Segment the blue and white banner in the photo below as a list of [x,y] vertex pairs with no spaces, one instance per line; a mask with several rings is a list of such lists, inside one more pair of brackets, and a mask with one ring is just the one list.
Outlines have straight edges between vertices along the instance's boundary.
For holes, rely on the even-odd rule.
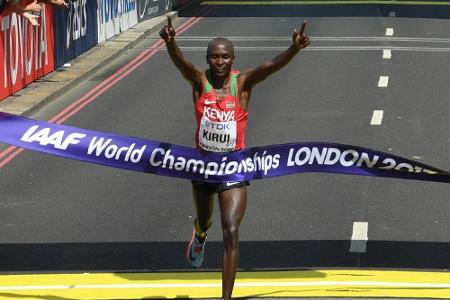
[[308,172],[319,172],[412,179],[450,183],[450,173],[421,163],[385,153],[360,147],[340,144],[320,143],[297,143],[256,147],[229,153],[211,153],[163,142],[142,139],[53,124],[0,112],[0,142],[50,154],[112,167],[173,177],[212,182],[237,181],[250,180]]
[[123,31],[124,31],[137,24],[137,0],[97,0],[98,4],[97,15],[98,43],[102,42]]
[[83,53],[93,47],[97,44],[97,1],[79,0],[72,0],[70,8],[64,9],[58,9],[54,10],[55,34],[55,66],[58,67]]
[[138,22],[140,22],[163,14],[171,10],[172,8],[172,0],[137,0],[137,8]]

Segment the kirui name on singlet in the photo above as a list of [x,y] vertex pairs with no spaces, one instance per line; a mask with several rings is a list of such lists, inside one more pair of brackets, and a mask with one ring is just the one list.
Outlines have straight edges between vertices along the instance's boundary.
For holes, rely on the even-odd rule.
[[234,150],[236,145],[236,137],[237,133],[236,126],[236,121],[227,121],[221,122],[213,121],[209,120],[206,116],[203,116],[200,123],[199,140],[199,146],[203,149],[207,151],[220,152],[228,152]]

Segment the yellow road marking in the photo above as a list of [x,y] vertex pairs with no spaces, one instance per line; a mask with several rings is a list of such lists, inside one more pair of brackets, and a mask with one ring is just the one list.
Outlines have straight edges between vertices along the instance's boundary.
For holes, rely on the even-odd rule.
[[[237,297],[395,297],[450,298],[450,273],[444,272],[379,271],[375,270],[305,270],[298,271],[244,272],[239,272],[233,295]],[[29,275],[0,275],[0,299],[39,299],[45,298],[94,299],[139,299],[152,297],[157,298],[219,298],[221,294],[221,274],[217,272],[190,272],[188,273],[107,273],[85,274],[51,274]]]

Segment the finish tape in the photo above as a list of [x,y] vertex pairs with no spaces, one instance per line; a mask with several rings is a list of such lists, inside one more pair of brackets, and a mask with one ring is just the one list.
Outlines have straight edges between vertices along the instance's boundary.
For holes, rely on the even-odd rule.
[[386,153],[361,147],[342,144],[306,142],[254,147],[228,153],[220,153],[208,152],[163,142],[118,135],[39,121],[6,113],[0,113],[0,142],[53,155],[122,169],[193,180],[213,182],[242,181],[282,176],[299,173],[312,172],[332,173],[408,179],[450,183],[450,173],[415,161]]

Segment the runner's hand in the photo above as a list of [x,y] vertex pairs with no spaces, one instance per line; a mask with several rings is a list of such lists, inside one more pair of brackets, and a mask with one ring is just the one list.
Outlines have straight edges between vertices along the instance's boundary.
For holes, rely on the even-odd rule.
[[311,42],[308,36],[304,34],[304,30],[306,26],[307,22],[308,21],[304,21],[301,27],[300,32],[297,32],[297,30],[294,30],[293,37],[293,43],[298,50],[300,50],[306,48]]
[[163,27],[160,31],[160,35],[163,40],[167,43],[167,42],[171,42],[173,41],[176,34],[176,33],[172,25],[172,23],[171,16],[167,16],[167,18],[168,24]]

